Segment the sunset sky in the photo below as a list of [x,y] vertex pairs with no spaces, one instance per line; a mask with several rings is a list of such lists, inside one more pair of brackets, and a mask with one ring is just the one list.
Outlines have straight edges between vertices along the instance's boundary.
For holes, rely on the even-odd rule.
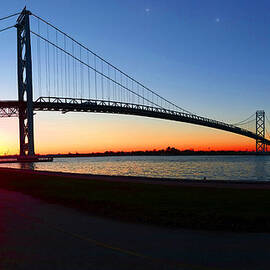
[[[119,0],[37,1],[12,0],[1,3],[0,17],[20,11],[26,3],[29,10],[51,22],[119,68],[158,93],[181,107],[200,115],[230,123],[234,123],[245,119],[259,109],[265,110],[269,120],[270,80],[270,27],[270,1],[228,0],[224,1],[214,0],[170,0],[166,1],[158,0]],[[85,113],[70,113],[66,114],[37,112],[35,116],[35,145],[37,153],[93,152],[111,150],[133,150],[158,149],[170,146],[181,149],[210,150],[255,150],[255,141],[245,137],[218,130],[170,121],[131,116]],[[0,72],[0,100],[17,99],[16,50],[16,29],[5,32],[0,33],[0,55],[1,59]],[[14,154],[19,152],[18,137],[18,119],[0,119],[0,154]],[[0,21],[0,29],[13,24],[15,19],[4,22]]]

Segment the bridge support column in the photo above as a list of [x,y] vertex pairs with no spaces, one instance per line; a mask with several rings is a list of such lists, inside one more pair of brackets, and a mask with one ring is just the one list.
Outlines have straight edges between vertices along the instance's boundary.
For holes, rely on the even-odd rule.
[[31,47],[30,30],[30,26],[29,17],[30,13],[25,7],[17,20],[17,62],[18,88],[19,110],[19,122],[20,144],[20,156],[35,156],[34,147],[34,141],[33,118],[33,100],[32,77],[32,70]]
[[[259,110],[257,111],[256,112],[256,134],[264,138],[265,138],[265,112],[263,110]],[[256,152],[259,153],[264,153],[266,149],[266,147],[265,143],[258,139],[256,141]]]

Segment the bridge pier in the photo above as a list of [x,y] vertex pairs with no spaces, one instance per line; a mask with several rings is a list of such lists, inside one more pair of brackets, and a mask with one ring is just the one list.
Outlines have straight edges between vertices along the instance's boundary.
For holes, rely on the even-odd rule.
[[33,100],[32,77],[32,65],[31,50],[30,27],[29,16],[31,13],[24,8],[17,20],[17,63],[18,89],[19,111],[19,123],[20,145],[20,156],[35,156],[34,145],[33,112]]
[[[265,138],[265,113],[263,110],[259,110],[257,111],[256,112],[256,134],[261,137]],[[266,144],[259,139],[257,139],[256,142],[256,152],[258,153],[262,153],[266,152]]]

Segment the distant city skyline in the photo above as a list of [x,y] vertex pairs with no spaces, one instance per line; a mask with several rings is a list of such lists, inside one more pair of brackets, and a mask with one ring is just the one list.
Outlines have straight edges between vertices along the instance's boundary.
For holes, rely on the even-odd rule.
[[[19,11],[27,4],[28,9],[50,21],[106,59],[164,97],[184,108],[200,115],[231,123],[237,122],[246,118],[257,110],[263,108],[269,116],[268,106],[270,78],[269,77],[269,54],[270,36],[267,26],[270,22],[270,3],[263,1],[256,3],[252,1],[165,1],[90,1],[49,1],[43,2],[18,0],[2,3],[0,17]],[[217,130],[181,123],[140,117],[97,114],[73,113],[62,115],[58,113],[41,113],[35,115],[35,130],[36,152],[41,154],[52,153],[117,151],[162,149],[169,145],[179,149],[212,150],[254,150],[255,140]],[[0,99],[17,99],[16,54],[16,29],[0,34],[0,54],[1,58],[0,75],[1,80]],[[6,153],[13,154],[18,153],[18,119],[0,119],[0,154]],[[0,22],[0,29],[16,21],[12,19],[7,22]]]

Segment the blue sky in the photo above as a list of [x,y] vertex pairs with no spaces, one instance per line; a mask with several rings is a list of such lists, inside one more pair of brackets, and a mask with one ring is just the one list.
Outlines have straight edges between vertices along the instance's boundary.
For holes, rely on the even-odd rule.
[[[201,115],[229,122],[236,122],[247,117],[259,109],[264,109],[268,115],[268,104],[270,97],[269,85],[270,53],[268,52],[270,47],[270,1],[214,0],[197,1],[193,0],[144,1],[140,0],[104,0],[52,1],[14,0],[1,3],[0,17],[13,13],[22,9],[26,2],[29,9],[33,12],[51,22],[120,68],[163,96],[171,100],[180,106]],[[0,67],[4,88],[0,89],[1,97],[11,98],[16,97],[16,34],[14,29],[7,33],[0,33],[1,45],[1,62],[5,64]],[[0,22],[0,28],[7,24]]]
[[[176,101],[178,105],[205,115],[218,118],[226,113],[229,120],[240,115],[250,114],[257,109],[267,109],[267,100],[269,96],[269,60],[270,31],[267,26],[270,22],[269,12],[270,8],[270,1],[220,1],[216,0],[194,1],[123,1],[119,0],[101,1],[21,1],[3,2],[0,14],[5,15],[21,9],[26,2],[29,8],[35,13],[47,19],[107,59],[164,96]],[[3,34],[1,38],[10,37],[16,33]],[[7,45],[1,51],[8,50]],[[7,42],[9,48],[15,49]],[[236,112],[231,115],[231,111]]]

